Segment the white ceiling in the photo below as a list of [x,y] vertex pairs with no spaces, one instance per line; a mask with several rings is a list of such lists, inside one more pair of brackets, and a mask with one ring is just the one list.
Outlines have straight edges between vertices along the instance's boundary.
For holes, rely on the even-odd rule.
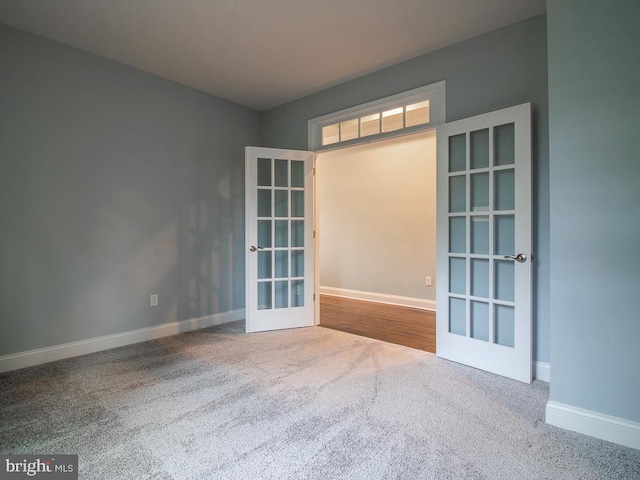
[[545,12],[546,0],[0,0],[0,22],[115,60],[261,111],[434,50]]

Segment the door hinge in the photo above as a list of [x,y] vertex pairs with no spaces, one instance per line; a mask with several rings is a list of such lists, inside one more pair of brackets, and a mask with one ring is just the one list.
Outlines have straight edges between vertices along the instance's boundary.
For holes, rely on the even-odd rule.
[[313,234],[313,238],[316,238],[316,233],[314,229]]
[[316,169],[314,166],[312,169],[312,173],[315,177],[316,173]]
[[314,292],[313,297],[313,301],[316,301],[316,295]]

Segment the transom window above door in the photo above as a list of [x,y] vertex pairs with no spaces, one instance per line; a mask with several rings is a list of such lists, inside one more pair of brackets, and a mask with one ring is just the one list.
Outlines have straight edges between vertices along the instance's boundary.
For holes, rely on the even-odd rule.
[[436,83],[320,117],[309,120],[309,144],[311,150],[321,150],[339,147],[421,131],[445,122],[445,81]]

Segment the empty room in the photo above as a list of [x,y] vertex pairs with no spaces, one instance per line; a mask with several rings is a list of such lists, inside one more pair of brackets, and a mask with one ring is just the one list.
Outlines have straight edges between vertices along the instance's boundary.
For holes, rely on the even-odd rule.
[[525,478],[640,479],[640,318],[637,307],[640,223],[632,210],[640,201],[637,120],[640,115],[639,2],[630,0],[603,1],[555,0],[250,1],[0,0],[0,478],[317,479]]

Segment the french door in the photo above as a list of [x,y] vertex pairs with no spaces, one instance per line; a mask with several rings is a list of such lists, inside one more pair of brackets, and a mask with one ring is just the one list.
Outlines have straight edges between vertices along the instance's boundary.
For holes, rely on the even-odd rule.
[[532,323],[531,300],[532,262],[531,191],[531,114],[530,103],[438,126],[437,135],[438,158],[437,163],[437,307],[436,350],[438,356],[528,383],[532,382]]
[[245,147],[245,167],[246,269],[246,332],[252,332],[309,326],[314,325],[314,290],[313,189],[313,152],[252,147]]

